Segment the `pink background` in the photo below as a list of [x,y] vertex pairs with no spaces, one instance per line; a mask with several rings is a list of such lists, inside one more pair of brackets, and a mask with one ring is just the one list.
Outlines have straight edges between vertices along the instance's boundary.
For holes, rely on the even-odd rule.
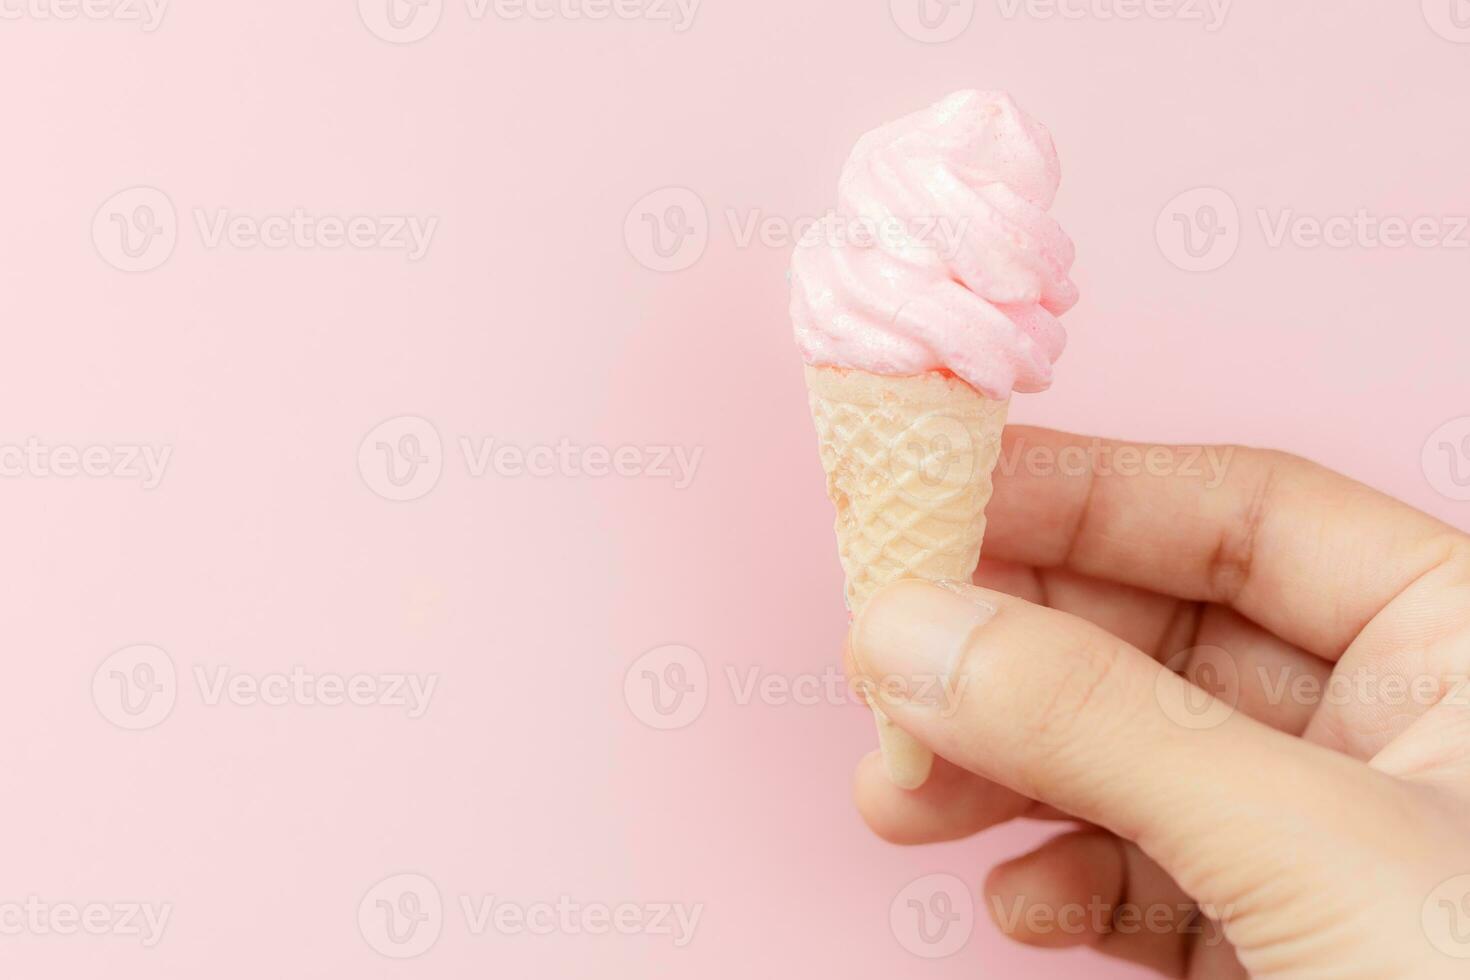
[[[987,868],[1052,831],[1024,825],[952,845],[904,851],[873,839],[849,804],[850,767],[873,743],[868,717],[855,707],[737,704],[725,668],[796,676],[835,665],[844,621],[829,515],[784,308],[787,249],[737,245],[726,209],[791,219],[829,208],[843,155],[861,131],[961,87],[1005,87],[1054,131],[1067,175],[1055,212],[1077,241],[1082,300],[1054,391],[1017,402],[1018,420],[1138,438],[1266,443],[1310,455],[1466,527],[1470,506],[1440,491],[1454,476],[1420,464],[1430,433],[1467,413],[1466,250],[1269,247],[1255,213],[1464,215],[1470,46],[1437,35],[1416,3],[1239,4],[1217,32],[1191,21],[1012,18],[983,1],[959,38],[931,45],[905,35],[882,0],[705,0],[687,32],[649,21],[471,19],[457,0],[423,41],[396,46],[372,35],[352,1],[177,4],[152,34],[121,23],[0,20],[5,153],[0,244],[0,445],[172,447],[163,483],[25,473],[0,479],[7,682],[0,686],[0,730],[8,747],[3,902],[171,902],[174,914],[155,949],[121,935],[0,938],[0,972],[10,976],[289,977],[1072,977],[1087,954],[1032,953],[1002,941],[982,915],[965,949],[947,960],[916,959],[889,929],[889,903],[915,877],[948,871],[977,886]],[[440,219],[423,260],[378,250],[207,248],[193,210],[262,216],[298,207],[318,215],[409,214]],[[696,939],[682,950],[664,936],[470,935],[456,897],[492,895],[511,902],[704,903]],[[194,667],[260,675],[300,666],[319,674],[437,673],[439,687],[422,719],[392,707],[207,704],[193,682]],[[470,476],[457,449],[460,436],[518,444],[675,445],[704,451],[695,479]],[[358,906],[375,882],[402,871],[427,875],[447,903],[441,938],[419,959],[380,957],[357,927]],[[643,652],[667,643],[697,649],[711,675],[704,714],[677,732],[650,729],[624,701],[624,673]],[[1156,240],[1155,222],[1170,199],[1197,186],[1222,189],[1241,209],[1239,254],[1215,272],[1181,272]],[[178,665],[177,705],[156,727],[125,732],[93,701],[92,677],[113,651],[155,643]],[[441,480],[419,500],[385,501],[358,465],[358,445],[377,424],[402,415],[428,419],[443,439]],[[164,191],[178,210],[178,247],[151,272],[118,272],[90,228],[113,194],[140,184]],[[625,217],[643,195],[671,185],[694,190],[711,218],[707,250],[686,270],[650,272],[625,238]],[[1128,968],[1092,961],[1090,976],[1135,976]]]

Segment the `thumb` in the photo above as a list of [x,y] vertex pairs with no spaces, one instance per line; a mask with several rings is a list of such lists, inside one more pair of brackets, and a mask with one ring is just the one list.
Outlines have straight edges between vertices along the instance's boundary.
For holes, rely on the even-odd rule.
[[1396,794],[1372,792],[1365,782],[1393,780],[1345,757],[1276,731],[1212,698],[1131,645],[1079,618],[966,584],[935,585],[910,579],[890,586],[871,598],[853,627],[852,653],[870,691],[893,721],[955,764],[1135,841],[1201,902],[1231,902],[1266,883],[1232,878],[1269,876],[1304,863],[1306,849],[1319,849],[1327,866],[1347,843],[1324,831],[1323,805],[1340,805],[1353,796],[1392,800]]

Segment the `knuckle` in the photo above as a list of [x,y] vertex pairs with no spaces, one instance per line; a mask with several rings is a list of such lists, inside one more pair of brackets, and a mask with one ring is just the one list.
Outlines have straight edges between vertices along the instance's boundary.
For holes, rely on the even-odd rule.
[[1470,585],[1470,536],[1458,531],[1453,531],[1447,537],[1443,546],[1447,555],[1443,563],[1450,575],[1452,584],[1459,586]]
[[1092,738],[1104,721],[1120,709],[1117,687],[1126,652],[1119,643],[1108,638],[1078,635],[1061,647],[1055,676],[1050,678],[1053,688],[1051,695],[1037,699],[1039,708],[1029,719],[1027,734],[1041,750],[1051,753],[1073,750]]

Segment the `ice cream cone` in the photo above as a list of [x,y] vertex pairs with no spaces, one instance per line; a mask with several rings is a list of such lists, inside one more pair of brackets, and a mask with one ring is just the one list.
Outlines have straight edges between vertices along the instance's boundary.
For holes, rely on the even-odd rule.
[[[847,605],[855,617],[878,588],[901,578],[968,581],[977,566],[985,529],[985,509],[992,493],[992,474],[999,455],[1008,402],[988,399],[962,380],[936,372],[904,377],[837,368],[807,366],[806,374],[829,495],[835,506],[839,555],[846,575]],[[891,722],[873,703],[886,768],[896,785],[913,790],[927,780],[933,760],[929,750]],[[902,679],[907,683],[941,679]]]
[[[790,311],[795,341],[805,363],[844,570],[849,608],[856,616],[880,587],[899,578],[968,580],[978,561],[1008,402],[1012,393],[1046,391],[1067,339],[1059,318],[1079,300],[1071,278],[1074,245],[1049,213],[1060,183],[1060,165],[1050,133],[1005,93],[965,90],[864,134],[850,153],[838,183],[838,213],[883,230],[877,234],[800,243],[792,255]],[[928,776],[933,756],[883,715],[880,707],[923,698],[925,691],[884,686],[870,692],[888,771],[897,785],[916,789]],[[879,681],[918,682],[947,700],[955,694],[940,678],[874,678]]]

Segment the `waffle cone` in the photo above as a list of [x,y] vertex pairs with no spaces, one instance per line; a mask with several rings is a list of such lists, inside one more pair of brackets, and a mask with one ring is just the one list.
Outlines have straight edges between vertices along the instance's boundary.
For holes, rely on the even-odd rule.
[[[855,617],[877,589],[902,578],[969,581],[978,562],[985,529],[985,510],[992,493],[992,474],[999,456],[1008,402],[988,399],[961,380],[935,373],[899,378],[828,367],[807,367],[806,375],[829,497],[835,505],[839,556],[845,573],[847,606]],[[922,785],[932,764],[932,755],[875,708],[885,760],[895,783],[908,789]]]

